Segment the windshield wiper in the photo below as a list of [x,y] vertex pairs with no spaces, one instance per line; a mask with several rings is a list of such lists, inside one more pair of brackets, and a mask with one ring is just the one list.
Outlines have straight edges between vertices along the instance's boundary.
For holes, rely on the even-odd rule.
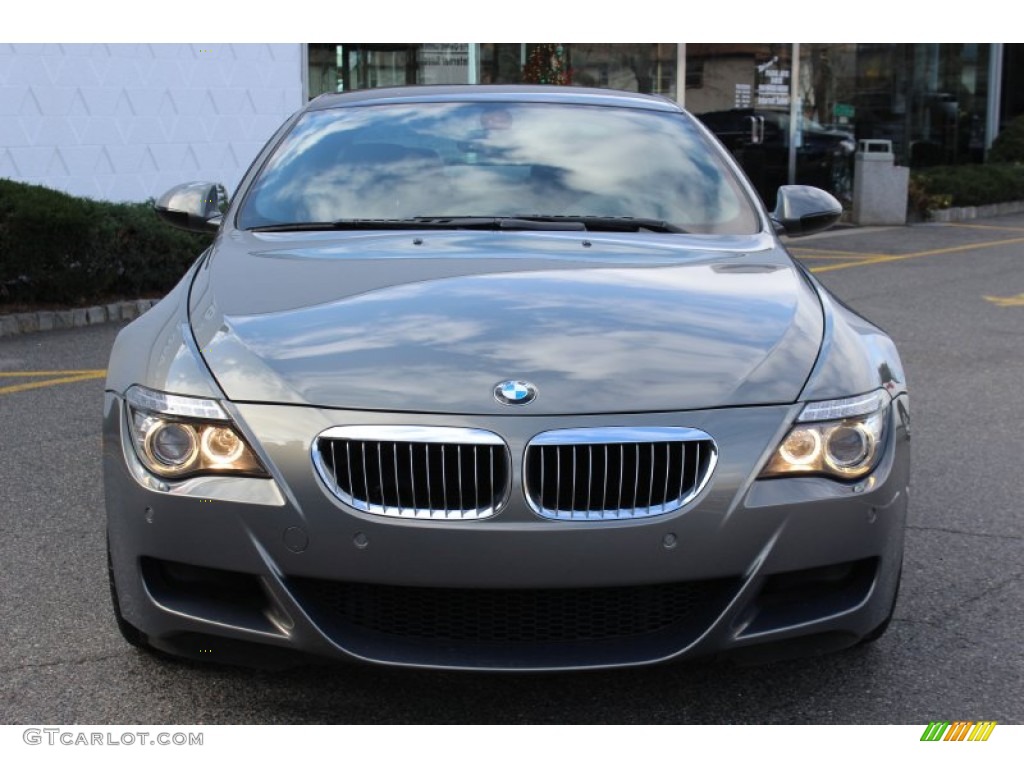
[[432,227],[449,228],[461,228],[507,230],[575,231],[582,231],[586,228],[582,223],[572,220],[563,220],[552,217],[547,218],[531,216],[497,216],[493,217],[418,217],[414,220]]
[[665,233],[686,234],[686,230],[665,221],[651,218],[579,215],[550,215],[546,216],[523,216],[518,218],[522,221],[552,223],[579,223],[588,231],[639,232],[644,231]]
[[399,230],[424,228],[414,220],[382,219],[342,219],[337,221],[294,222],[250,227],[251,232],[288,232],[311,231],[353,230]]
[[324,222],[294,222],[253,227],[249,231],[262,232],[389,230],[445,229],[553,231],[588,231],[685,233],[685,230],[661,220],[645,218],[574,215],[525,215],[521,216],[460,216],[456,217],[424,216],[402,219],[342,219]]
[[504,217],[486,216],[440,217],[424,216],[404,219],[343,219],[327,222],[295,222],[252,227],[250,231],[261,232],[380,230],[455,229],[490,230],[516,229],[523,230],[582,231],[586,228],[583,223],[570,219],[563,220],[556,217],[546,220],[540,217]]

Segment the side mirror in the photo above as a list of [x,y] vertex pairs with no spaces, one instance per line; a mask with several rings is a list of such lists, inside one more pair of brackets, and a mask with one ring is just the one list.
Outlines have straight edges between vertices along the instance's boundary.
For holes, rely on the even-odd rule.
[[779,188],[777,198],[777,205],[770,218],[789,236],[802,236],[824,230],[836,223],[842,214],[842,206],[832,195],[815,187],[795,185],[786,185]]
[[224,185],[200,181],[182,184],[174,187],[163,194],[154,205],[155,212],[161,219],[175,227],[193,232],[208,233],[215,232],[219,229],[228,199]]

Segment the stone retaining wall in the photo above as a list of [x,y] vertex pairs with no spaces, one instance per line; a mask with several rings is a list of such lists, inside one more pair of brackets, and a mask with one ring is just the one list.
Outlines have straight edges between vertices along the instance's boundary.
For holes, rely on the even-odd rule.
[[0,338],[32,332],[80,327],[117,321],[132,320],[145,312],[157,303],[160,299],[139,299],[108,304],[66,310],[40,311],[0,315]]
[[1024,213],[1024,200],[978,206],[967,206],[930,211],[929,220],[935,222],[955,222],[966,221],[981,218],[987,218],[1020,213]]

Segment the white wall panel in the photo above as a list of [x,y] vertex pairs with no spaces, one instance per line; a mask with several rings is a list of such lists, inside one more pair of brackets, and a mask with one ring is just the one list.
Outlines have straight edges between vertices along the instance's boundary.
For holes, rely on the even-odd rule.
[[302,106],[301,44],[0,44],[0,175],[100,199],[137,201],[157,196],[174,184],[195,179],[218,181],[233,189],[261,146],[286,117]]

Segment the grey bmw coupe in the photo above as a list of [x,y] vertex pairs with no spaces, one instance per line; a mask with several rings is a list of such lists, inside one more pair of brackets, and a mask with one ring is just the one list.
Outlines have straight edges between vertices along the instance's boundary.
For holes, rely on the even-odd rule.
[[173,654],[225,662],[289,655],[449,669],[562,670],[638,665],[729,652],[766,655],[832,651],[879,638],[891,620],[900,578],[909,475],[908,399],[903,365],[889,336],[835,299],[787,253],[778,236],[816,232],[836,222],[841,208],[826,192],[783,185],[774,213],[768,214],[733,160],[707,129],[668,99],[613,91],[554,87],[471,86],[387,89],[322,96],[288,119],[255,160],[228,204],[221,186],[201,181],[176,187],[157,201],[157,214],[180,227],[216,233],[212,243],[163,301],[120,332],[112,352],[105,392],[104,457],[111,591],[118,625],[128,643]]

